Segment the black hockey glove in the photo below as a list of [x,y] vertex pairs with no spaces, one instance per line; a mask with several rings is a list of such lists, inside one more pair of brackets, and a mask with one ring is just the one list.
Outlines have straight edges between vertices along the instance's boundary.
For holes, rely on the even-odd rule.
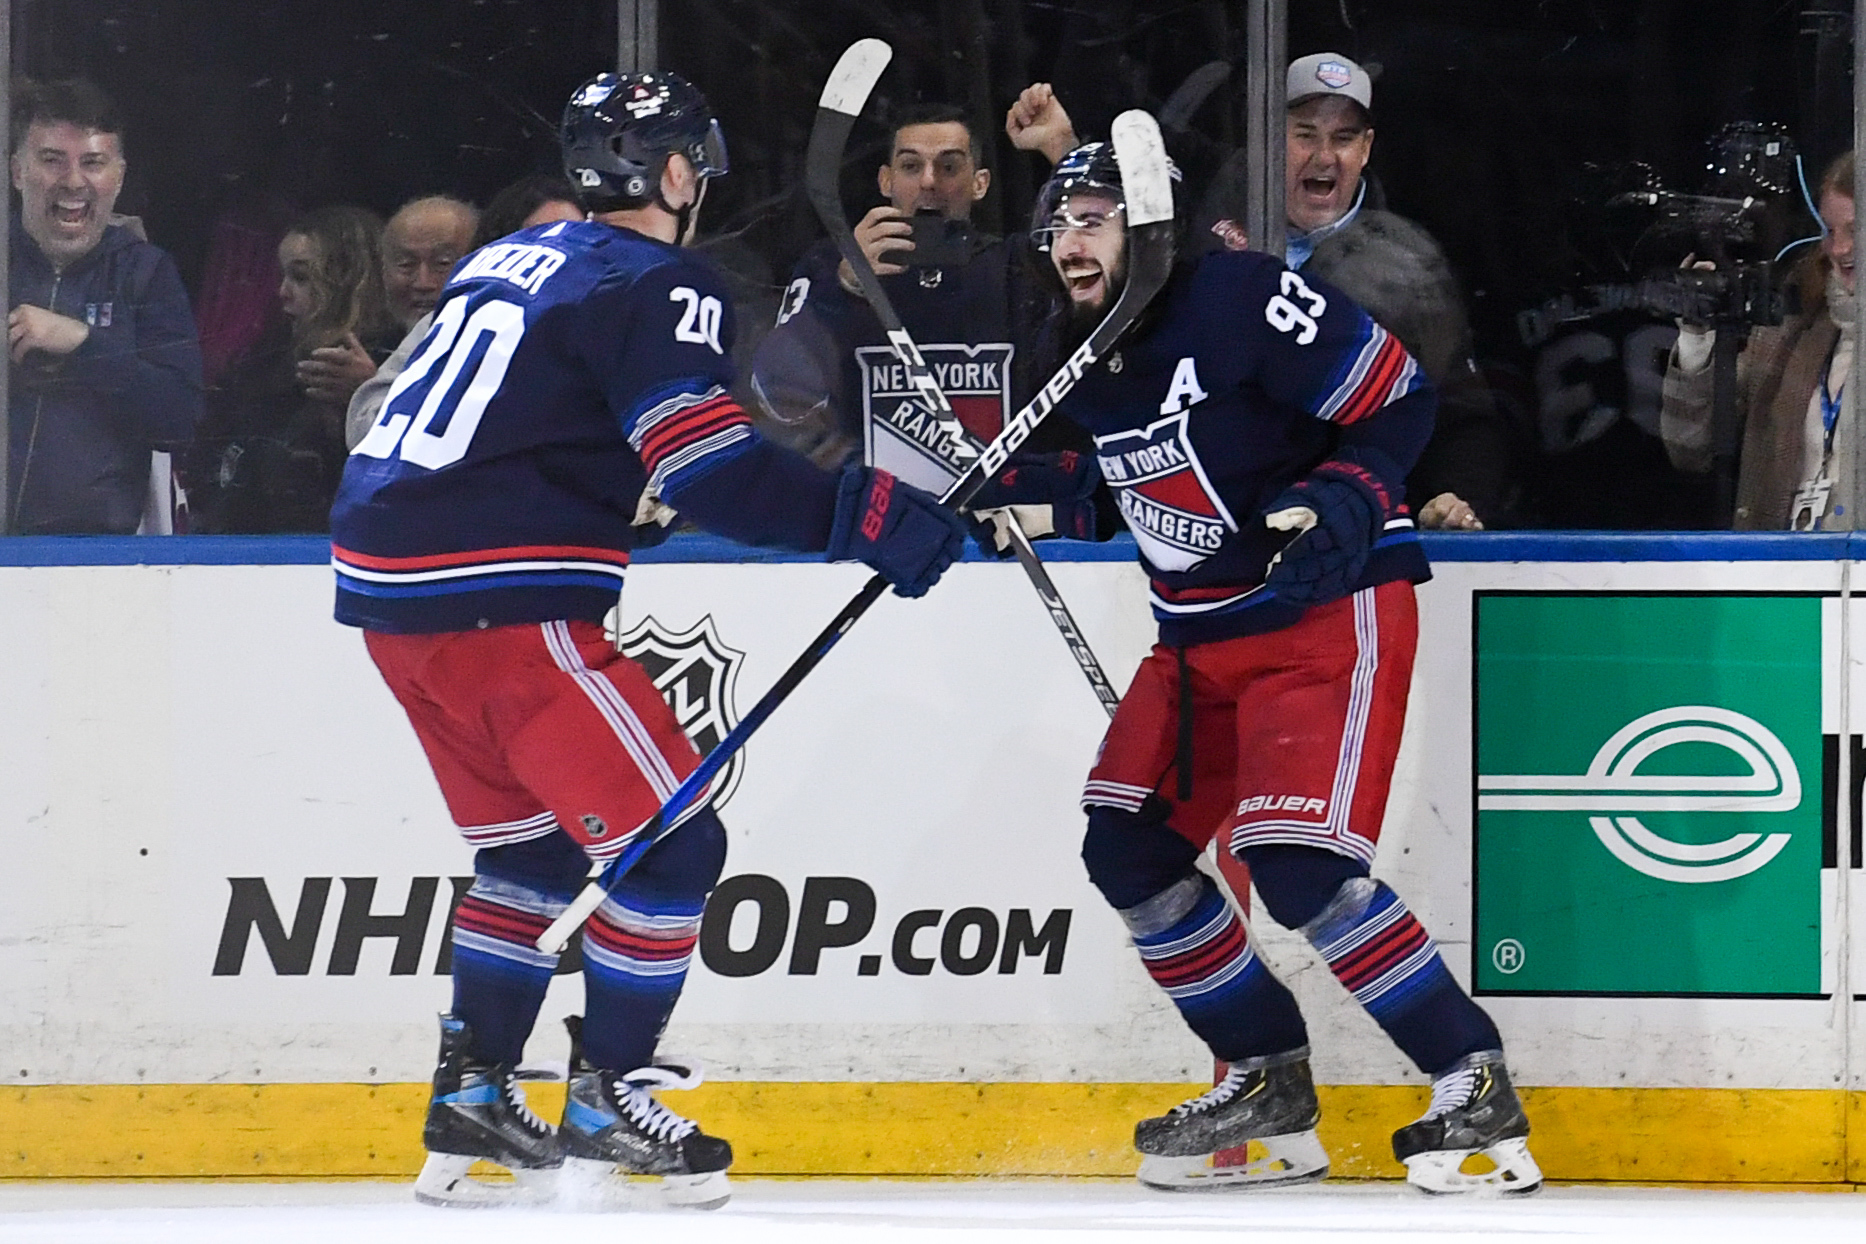
[[1390,504],[1389,490],[1377,475],[1355,463],[1331,458],[1276,498],[1263,513],[1269,528],[1297,533],[1271,561],[1265,580],[1279,598],[1303,607],[1327,604],[1353,592],[1373,546],[1383,530]]
[[844,469],[839,482],[836,511],[826,556],[831,561],[857,560],[865,563],[889,581],[897,595],[916,598],[926,593],[948,567],[964,553],[965,524],[956,513],[941,506],[933,495],[898,480],[886,471],[852,465]]
[[1096,540],[1097,513],[1093,496],[1101,476],[1094,455],[1067,451],[1044,454],[1011,454],[1006,463],[967,503],[973,537],[982,551],[1004,558],[1011,553],[1004,525],[1015,518],[1030,538],[1057,536],[1081,540]]

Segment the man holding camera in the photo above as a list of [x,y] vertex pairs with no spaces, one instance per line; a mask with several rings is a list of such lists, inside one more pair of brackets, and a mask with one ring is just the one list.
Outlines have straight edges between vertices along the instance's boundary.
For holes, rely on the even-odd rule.
[[[855,237],[969,435],[982,445],[994,438],[1014,406],[1014,370],[1019,364],[1013,251],[1008,241],[972,230],[969,218],[992,184],[980,132],[958,107],[931,103],[906,113],[891,135],[888,160],[878,170],[878,188],[887,202],[868,211],[852,228]],[[936,493],[960,473],[938,427],[918,400],[848,265],[827,239],[805,253],[794,272],[775,326],[760,345],[752,365],[753,388],[772,436],[828,468],[859,458]]]
[[[1827,166],[1818,186],[1818,211],[1822,225],[1820,246],[1804,254],[1793,274],[1801,309],[1778,325],[1754,327],[1736,359],[1733,419],[1721,427],[1714,398],[1713,355],[1718,333],[1710,325],[1683,321],[1664,381],[1661,432],[1672,464],[1685,472],[1735,471],[1733,530],[1858,530],[1854,461],[1860,451],[1850,384],[1856,325],[1854,154],[1846,151]],[[1687,256],[1686,264],[1705,270],[1714,265]]]

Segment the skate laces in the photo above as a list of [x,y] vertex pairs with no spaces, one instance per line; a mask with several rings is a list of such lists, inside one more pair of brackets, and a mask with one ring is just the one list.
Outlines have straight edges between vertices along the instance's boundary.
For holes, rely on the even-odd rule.
[[500,1077],[501,1091],[507,1102],[527,1128],[542,1135],[554,1133],[555,1128],[531,1111],[523,1093],[518,1086],[519,1076],[514,1072],[508,1071]]
[[1467,1067],[1459,1070],[1434,1081],[1431,1104],[1422,1119],[1428,1120],[1439,1117],[1470,1104],[1477,1091],[1483,1067]]
[[1229,1069],[1223,1080],[1206,1092],[1173,1108],[1171,1114],[1181,1116],[1202,1113],[1227,1102],[1242,1085],[1249,1072],[1235,1065]]
[[662,1104],[653,1095],[653,1089],[685,1090],[698,1087],[703,1081],[703,1072],[697,1060],[682,1060],[682,1063],[648,1066],[628,1073],[614,1082],[616,1101],[637,1128],[659,1140],[675,1142],[696,1131],[699,1126]]

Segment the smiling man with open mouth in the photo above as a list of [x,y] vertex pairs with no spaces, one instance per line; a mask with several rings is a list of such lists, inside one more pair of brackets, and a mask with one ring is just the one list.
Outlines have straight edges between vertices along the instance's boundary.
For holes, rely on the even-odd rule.
[[106,94],[89,82],[70,80],[22,85],[15,90],[11,174],[21,201],[10,244],[8,337],[10,362],[8,482],[4,529],[17,534],[131,534],[139,528],[149,487],[152,452],[185,444],[201,412],[201,363],[191,309],[171,257],[110,218],[126,175],[122,118]]
[[1371,116],[1371,78],[1365,68],[1335,53],[1320,53],[1293,61],[1287,71],[1286,211],[1290,227],[1290,264],[1300,267],[1322,237],[1346,224],[1359,209],[1364,193],[1362,174],[1371,152],[1374,133]]

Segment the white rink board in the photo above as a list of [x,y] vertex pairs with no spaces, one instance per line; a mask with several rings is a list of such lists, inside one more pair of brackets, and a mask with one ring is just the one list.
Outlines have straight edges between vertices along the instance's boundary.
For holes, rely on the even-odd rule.
[[[433,1014],[447,1005],[448,980],[433,973],[452,878],[470,874],[470,853],[454,834],[412,734],[352,632],[329,621],[330,573],[320,566],[0,567],[0,746],[8,760],[0,800],[10,866],[0,878],[0,1069],[11,1084],[420,1081],[432,1071]],[[665,1047],[702,1056],[716,1078],[753,1080],[1190,1081],[1210,1065],[1146,977],[1080,866],[1078,792],[1106,720],[1014,564],[963,563],[924,601],[884,598],[750,743],[743,779],[723,814],[733,839],[725,876],[764,874],[783,886],[795,931],[807,878],[854,878],[875,895],[874,927],[858,945],[825,949],[814,975],[791,973],[794,939],[756,976],[717,976],[698,962]],[[1471,593],[1475,588],[1838,591],[1837,563],[1443,564],[1422,592],[1422,642],[1409,725],[1378,866],[1438,936],[1454,972],[1468,981],[1471,902]],[[1489,998],[1526,1084],[1822,1088],[1842,1079],[1841,1017],[1834,1001]],[[710,614],[723,642],[746,652],[735,701],[745,711],[865,578],[860,568],[783,564],[639,566],[631,572],[625,612],[681,631]],[[894,930],[907,912],[983,909],[1002,929],[1015,911],[1071,913],[1060,973],[1044,974],[1044,954],[996,958],[976,974],[905,975],[893,963]],[[1309,1014],[1318,1078],[1332,1084],[1418,1080],[1298,938],[1270,926],[1258,931]],[[1053,574],[1119,687],[1153,641],[1141,574],[1126,563],[1057,563]],[[306,972],[282,976],[255,933],[237,975],[213,975],[233,878],[261,878],[283,924],[294,928],[307,878],[330,878]],[[346,896],[373,883],[372,915],[402,914],[417,878],[439,879],[413,974],[391,975],[394,938],[364,938],[353,974],[332,974]],[[558,1017],[581,1007],[576,981],[555,983],[531,1058],[563,1057]],[[913,939],[908,953],[937,960],[942,933],[933,925]],[[754,942],[749,905],[730,937],[736,951]]]

